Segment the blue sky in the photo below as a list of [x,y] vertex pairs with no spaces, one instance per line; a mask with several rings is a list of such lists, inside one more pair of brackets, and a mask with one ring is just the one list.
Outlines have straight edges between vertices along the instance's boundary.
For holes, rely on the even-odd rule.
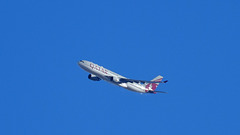
[[[95,134],[108,135],[121,135],[125,134],[142,135],[174,135],[178,134],[191,135],[213,135],[240,134],[239,84],[240,68],[239,58],[240,2],[236,0],[208,0],[194,1],[186,0],[178,1],[174,0],[168,1],[141,1],[134,0],[110,1],[77,1],[48,0],[36,1],[25,0],[21,1],[1,0],[0,5],[1,23],[0,30],[0,59],[1,63],[0,82],[0,135],[7,135],[91,135]],[[161,85],[156,89],[165,91],[169,94],[143,94],[135,93],[107,83],[103,81],[97,82],[92,81],[87,78],[88,73],[82,70],[76,63],[82,59],[92,61],[129,78],[136,79],[150,80],[159,74],[168,79],[169,83]]]

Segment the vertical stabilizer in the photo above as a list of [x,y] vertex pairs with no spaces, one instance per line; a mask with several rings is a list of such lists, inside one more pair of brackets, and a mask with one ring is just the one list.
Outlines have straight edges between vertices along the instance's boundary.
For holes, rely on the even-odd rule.
[[145,87],[147,90],[153,90],[154,91],[157,87],[162,80],[164,78],[160,75],[158,76],[152,80],[150,81],[159,82],[159,83],[147,83]]

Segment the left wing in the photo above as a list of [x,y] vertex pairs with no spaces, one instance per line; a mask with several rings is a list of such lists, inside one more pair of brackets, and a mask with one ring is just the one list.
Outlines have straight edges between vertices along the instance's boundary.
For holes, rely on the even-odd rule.
[[120,78],[119,81],[125,83],[129,82],[134,83],[132,82],[139,83],[164,83],[168,82],[168,80],[164,81],[152,81],[138,80],[130,79],[124,78]]
[[158,80],[154,81],[155,80],[149,81],[141,80],[137,80],[125,78],[120,78],[113,76],[104,76],[107,78],[111,81],[113,81],[119,83],[128,83],[126,82],[134,83],[132,82],[139,83],[164,83],[168,82],[168,80],[164,81],[161,81],[161,78],[158,82]]

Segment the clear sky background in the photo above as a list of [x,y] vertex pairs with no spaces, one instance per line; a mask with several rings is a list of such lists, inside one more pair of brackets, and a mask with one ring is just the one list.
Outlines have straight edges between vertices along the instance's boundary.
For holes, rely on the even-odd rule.
[[[239,80],[240,72],[239,50],[240,40],[240,0],[203,0],[199,1],[183,0],[179,1],[175,0],[166,1],[152,0],[123,0],[119,1],[107,0],[98,1],[94,0],[85,1],[75,0],[68,1],[58,0],[43,0],[39,1],[27,0],[16,1],[12,0],[1,0],[0,5],[0,62],[0,135],[7,135],[131,135],[174,135],[178,134],[189,135],[240,135],[240,129]],[[98,82],[91,81],[87,78],[88,74],[79,67],[77,63],[81,59],[91,61],[129,78],[135,79],[150,80],[160,74],[170,81],[166,84],[160,85],[157,90],[167,91],[169,94],[143,94],[135,93],[102,81]]]

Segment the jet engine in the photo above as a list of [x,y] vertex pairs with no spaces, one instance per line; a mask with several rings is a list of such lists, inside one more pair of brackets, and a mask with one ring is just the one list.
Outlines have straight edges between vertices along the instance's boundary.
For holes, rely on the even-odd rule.
[[117,77],[110,77],[110,80],[114,82],[119,82],[119,78]]
[[88,79],[95,81],[100,81],[101,79],[95,75],[91,74],[89,74],[88,77]]

